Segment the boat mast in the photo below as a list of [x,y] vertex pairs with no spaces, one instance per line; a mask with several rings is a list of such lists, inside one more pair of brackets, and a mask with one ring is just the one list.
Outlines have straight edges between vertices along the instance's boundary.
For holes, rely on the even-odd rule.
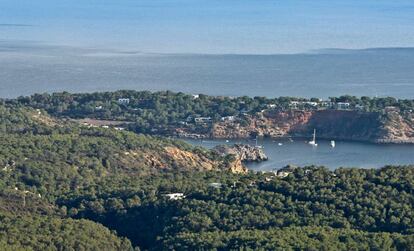
[[316,143],[316,129],[314,129],[313,138],[313,142]]

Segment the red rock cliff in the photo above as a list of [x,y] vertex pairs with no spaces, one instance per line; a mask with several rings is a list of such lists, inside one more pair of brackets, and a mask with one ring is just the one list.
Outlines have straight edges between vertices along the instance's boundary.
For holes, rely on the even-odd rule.
[[314,128],[318,131],[318,138],[350,140],[367,141],[381,143],[414,143],[414,120],[412,115],[402,115],[396,112],[391,112],[383,114],[379,113],[353,111],[331,110],[321,110],[317,111],[279,111],[267,112],[253,116],[247,117],[247,123],[243,124],[236,122],[223,122],[213,125],[211,137],[220,138],[247,138],[255,135],[271,137],[290,136],[310,136]]

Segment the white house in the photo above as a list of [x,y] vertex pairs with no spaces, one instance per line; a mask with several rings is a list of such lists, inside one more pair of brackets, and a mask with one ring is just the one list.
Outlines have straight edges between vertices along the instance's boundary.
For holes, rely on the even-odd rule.
[[320,104],[318,102],[306,101],[291,101],[289,105],[292,109],[298,109],[299,106],[303,106],[307,105],[308,106],[316,107]]
[[235,117],[233,116],[224,116],[226,117],[222,117],[221,120],[222,121],[234,121],[235,119]]
[[170,200],[179,200],[185,198],[185,195],[182,193],[172,193],[168,194],[165,194],[166,197]]
[[127,105],[130,103],[130,99],[128,98],[119,98],[118,100],[118,104]]
[[343,110],[348,109],[350,108],[350,103],[346,102],[340,102],[336,103],[338,109],[345,109]]
[[284,178],[288,176],[289,176],[290,172],[282,171],[278,171],[277,173],[277,177]]
[[220,187],[221,189],[222,185],[221,183],[210,183],[209,186],[215,188],[219,189]]
[[289,105],[292,109],[297,109],[299,104],[301,103],[297,101],[291,101]]
[[321,104],[322,107],[326,107],[331,108],[334,106],[334,103],[330,101],[322,101]]
[[210,117],[198,117],[194,119],[195,123],[208,123],[212,121],[212,118]]

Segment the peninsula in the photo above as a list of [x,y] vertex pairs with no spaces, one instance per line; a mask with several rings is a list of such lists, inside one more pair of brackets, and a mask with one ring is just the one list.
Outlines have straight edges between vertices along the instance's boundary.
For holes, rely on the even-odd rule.
[[50,94],[40,94],[3,101],[7,103],[16,103],[45,111],[54,117],[77,121],[87,126],[96,127],[114,127],[119,130],[127,129],[138,133],[187,138],[218,138],[225,139],[267,137],[309,137],[315,128],[320,139],[360,141],[378,143],[414,143],[414,100],[403,100],[390,97],[382,98],[359,97],[349,96],[333,97],[325,100],[317,98],[310,99],[291,97],[268,98],[262,97],[233,97],[197,95],[191,95],[182,93],[137,91],[119,91],[85,94],[58,93]]

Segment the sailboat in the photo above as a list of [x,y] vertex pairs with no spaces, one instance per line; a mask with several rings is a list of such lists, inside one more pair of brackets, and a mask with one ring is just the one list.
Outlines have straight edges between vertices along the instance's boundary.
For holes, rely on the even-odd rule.
[[255,143],[255,147],[259,149],[262,149],[264,147],[262,145],[258,145],[258,136],[256,136]]
[[316,129],[314,129],[313,136],[313,140],[308,142],[308,144],[312,145],[313,146],[317,146],[318,144],[316,142]]
[[336,147],[335,146],[335,141],[333,140],[332,139],[330,143],[332,148]]

